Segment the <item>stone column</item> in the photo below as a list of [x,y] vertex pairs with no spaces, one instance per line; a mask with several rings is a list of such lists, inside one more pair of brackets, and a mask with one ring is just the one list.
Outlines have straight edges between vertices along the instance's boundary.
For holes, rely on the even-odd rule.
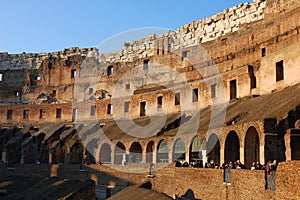
[[115,161],[115,153],[114,155],[115,150],[116,149],[112,148],[111,155],[111,165],[114,165]]
[[145,147],[144,150],[142,152],[142,159],[141,163],[146,163],[146,155],[147,153]]
[[152,152],[153,156],[152,161],[154,163],[158,163],[155,161],[157,161],[156,157],[157,159],[157,150],[155,147],[153,150],[153,154]]
[[260,153],[259,151],[260,155],[260,160],[259,160],[261,164],[267,164],[263,161],[265,161],[264,149],[264,145],[260,145],[260,150],[259,148]]
[[49,151],[49,159],[48,157],[49,161],[48,159],[50,165],[51,163],[52,165],[53,159],[53,150],[52,147]]
[[220,164],[221,166],[224,162],[225,164],[225,149],[224,148],[226,147],[220,146]]
[[288,161],[292,160],[291,155],[291,147],[290,142],[291,144],[291,137],[290,139],[291,135],[291,129],[288,129],[284,137],[286,150],[285,153],[286,157],[286,161]]
[[245,159],[244,152],[244,145],[240,145],[240,151],[239,149],[240,153],[240,157],[239,155],[240,159],[240,162],[243,164],[245,164],[245,160],[244,157]]
[[205,162],[206,164],[208,160],[208,156],[206,154],[207,151],[206,150],[202,150],[203,166],[204,169],[205,167]]
[[171,148],[170,150],[169,148],[168,157],[169,157],[168,162],[171,163],[173,158],[173,148]]
[[186,151],[185,155],[185,159],[189,164],[190,162],[190,154],[189,147]]

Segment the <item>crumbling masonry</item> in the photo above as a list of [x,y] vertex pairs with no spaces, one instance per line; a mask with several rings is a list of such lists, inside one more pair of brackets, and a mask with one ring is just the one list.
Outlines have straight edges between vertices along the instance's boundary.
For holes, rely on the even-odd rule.
[[[300,1],[262,0],[254,0],[254,2],[242,4],[228,9],[209,18],[195,21],[181,27],[175,32],[169,31],[162,35],[150,35],[141,40],[125,43],[121,52],[101,53],[95,48],[71,48],[51,53],[28,53],[16,54],[0,53],[0,153],[0,159],[5,163],[30,163],[38,161],[44,163],[81,163],[84,158],[92,162],[99,162],[118,165],[128,162],[146,163],[171,162],[177,159],[184,159],[188,161],[203,160],[207,162],[213,160],[218,164],[231,161],[240,160],[249,168],[253,161],[265,162],[272,159],[285,160],[300,160],[300,87],[299,83],[300,45]],[[151,132],[149,137],[134,137],[118,127],[119,122],[125,124],[132,119],[135,125],[145,126],[162,113],[166,113],[166,122],[155,132]],[[223,122],[217,126],[208,126],[220,114],[213,111],[214,106],[226,103],[226,115]],[[197,121],[197,128],[190,137],[176,135],[180,128],[192,124]],[[131,94],[129,99],[113,93],[116,85]],[[190,106],[199,111],[200,116],[192,112]],[[199,52],[200,43],[207,53]],[[188,83],[190,90],[179,86]],[[184,81],[175,78],[179,76],[184,77]]]

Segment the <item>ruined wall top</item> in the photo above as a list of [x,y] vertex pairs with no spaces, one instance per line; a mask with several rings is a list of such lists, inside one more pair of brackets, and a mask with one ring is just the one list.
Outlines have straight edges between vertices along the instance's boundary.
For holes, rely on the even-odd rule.
[[19,54],[9,54],[6,52],[0,53],[0,70],[4,70],[11,69],[9,70],[24,69],[38,69],[41,65],[43,60],[51,58],[66,59],[71,56],[76,55],[86,56],[88,53],[97,50],[94,48],[86,48],[80,49],[77,47],[71,47],[73,48],[68,48],[61,51],[49,53],[24,53],[26,52]]
[[[162,48],[166,51],[172,51],[185,48],[200,43],[208,42],[216,39],[221,36],[237,31],[242,25],[258,21],[263,20],[265,16],[265,11],[272,12],[273,8],[266,8],[269,4],[274,6],[277,3],[283,1],[279,0],[255,0],[251,3],[246,3],[235,6],[225,10],[211,17],[195,21],[178,28],[176,32],[172,31],[169,31],[159,36],[154,34],[149,35],[142,39],[137,41],[126,42],[124,45],[122,50],[118,52],[104,53],[99,54],[96,48],[90,48],[80,49],[75,47],[52,53],[44,53],[34,54],[28,53],[16,54],[0,53],[0,69],[16,69],[39,68],[43,59],[46,59],[52,56],[61,59],[67,59],[67,57],[74,55],[92,56],[97,56],[101,63],[128,62],[155,55],[155,48],[162,49]],[[300,1],[300,0],[293,0],[293,4]]]
[[178,28],[177,32],[187,34],[192,36],[190,37],[196,37],[201,43],[213,40],[228,33],[237,31],[241,25],[261,20],[264,18],[264,10],[266,6],[266,0],[254,0],[253,4],[247,2],[243,4],[238,5],[225,10],[211,17],[192,22],[183,26]]

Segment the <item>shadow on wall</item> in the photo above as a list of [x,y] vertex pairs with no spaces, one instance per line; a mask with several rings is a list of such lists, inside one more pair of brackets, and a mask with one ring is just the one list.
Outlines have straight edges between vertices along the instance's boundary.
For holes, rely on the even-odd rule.
[[185,194],[180,197],[179,198],[176,194],[175,199],[178,200],[199,200],[201,199],[196,199],[194,193],[192,189],[188,189]]

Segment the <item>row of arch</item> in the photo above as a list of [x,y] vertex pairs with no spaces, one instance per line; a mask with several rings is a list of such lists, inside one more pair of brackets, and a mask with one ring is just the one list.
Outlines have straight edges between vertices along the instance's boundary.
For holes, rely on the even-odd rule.
[[[220,145],[219,137],[215,134],[210,135],[206,143],[201,143],[200,138],[196,136],[187,144],[183,139],[179,138],[171,145],[165,138],[158,141],[154,140],[142,145],[136,141],[127,146],[127,147],[120,141],[115,144],[107,143],[101,144],[97,154],[86,151],[90,145],[95,147],[98,146],[98,142],[93,140],[85,146],[78,140],[73,143],[70,148],[66,148],[67,142],[58,142],[50,153],[48,145],[43,145],[39,142],[40,140],[28,144],[24,150],[23,162],[33,162],[38,159],[41,162],[65,162],[80,163],[85,159],[89,159],[93,164],[98,160],[103,163],[108,163],[118,165],[125,163],[123,162],[138,163],[150,163],[169,162],[179,160],[195,161],[200,160],[209,161],[213,160],[219,166],[222,158],[222,162],[226,162],[239,160],[242,155],[244,159],[245,165],[249,167],[253,161],[260,161],[260,142],[259,135],[255,128],[251,126],[247,131],[245,137],[244,144],[245,145],[240,145],[239,135],[234,131],[230,131],[226,136],[225,143],[222,139],[222,148]],[[20,160],[22,153],[16,157],[14,148],[7,148],[8,159],[12,161]],[[244,155],[240,154],[240,147],[243,146]]]
[[[221,165],[220,155],[221,151],[219,137],[215,134],[211,134],[207,141],[205,147],[202,147],[200,139],[197,135],[192,140],[187,150],[186,145],[183,140],[179,138],[176,140],[171,148],[167,141],[163,139],[158,142],[156,148],[154,141],[148,142],[143,152],[143,146],[138,142],[133,142],[127,150],[125,146],[122,142],[117,142],[114,149],[107,143],[103,143],[100,148],[99,161],[103,163],[109,163],[119,165],[123,162],[138,163],[146,162],[147,163],[153,162],[157,163],[162,162],[169,162],[177,160],[188,160],[190,161],[205,160],[207,155],[208,161],[214,161],[217,165]],[[258,133],[254,127],[250,127],[246,134],[244,148],[244,158],[245,164],[248,168],[253,161],[260,161],[259,137]],[[224,159],[225,164],[231,161],[240,160],[240,143],[238,135],[235,131],[230,131],[225,140]]]

